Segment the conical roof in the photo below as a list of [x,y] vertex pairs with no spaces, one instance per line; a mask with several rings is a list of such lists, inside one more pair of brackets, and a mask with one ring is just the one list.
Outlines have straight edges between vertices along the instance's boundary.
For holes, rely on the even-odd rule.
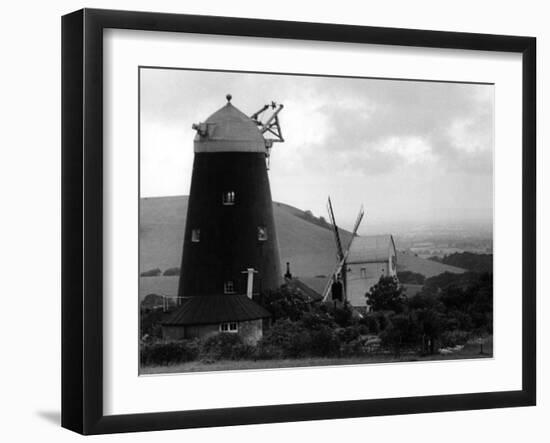
[[266,152],[265,141],[260,131],[255,123],[247,115],[231,104],[228,99],[228,103],[214,113],[203,123],[193,126],[197,131],[194,141],[194,148],[195,152]]

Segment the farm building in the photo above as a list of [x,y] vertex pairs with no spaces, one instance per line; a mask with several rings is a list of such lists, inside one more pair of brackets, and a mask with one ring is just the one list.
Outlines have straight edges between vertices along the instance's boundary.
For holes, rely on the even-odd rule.
[[249,344],[254,344],[261,338],[265,323],[269,321],[270,313],[243,294],[233,294],[229,295],[216,295],[191,297],[184,300],[181,306],[162,325],[164,338],[170,340],[208,337],[219,332],[236,333],[242,336],[244,341]]
[[[263,323],[270,314],[252,300],[254,294],[279,288],[282,283],[279,253],[268,173],[269,154],[274,142],[283,140],[280,134],[278,115],[283,105],[266,105],[250,117],[231,104],[231,96],[227,95],[227,103],[204,122],[192,126],[196,133],[194,141],[194,159],[185,228],[178,295],[181,305],[163,327],[165,337],[170,339],[201,337],[217,332],[236,332],[247,342],[256,342],[262,335]],[[269,109],[273,110],[272,114],[263,124],[259,116]],[[271,133],[270,139],[263,136]]]
[[361,236],[355,238],[350,247],[346,262],[346,294],[348,302],[355,307],[366,307],[366,299],[365,295],[379,280],[381,276],[397,276],[397,256],[394,241],[392,235],[378,235],[376,236]]

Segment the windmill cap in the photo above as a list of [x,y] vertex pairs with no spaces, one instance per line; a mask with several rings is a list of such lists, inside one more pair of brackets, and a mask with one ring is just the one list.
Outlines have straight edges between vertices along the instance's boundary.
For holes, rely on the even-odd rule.
[[266,149],[266,145],[264,137],[253,120],[237,108],[230,103],[232,96],[228,94],[226,104],[213,114],[203,123],[195,124],[191,127],[197,131],[194,141],[194,153],[200,153],[205,152],[209,153],[216,152],[258,152],[265,153]]

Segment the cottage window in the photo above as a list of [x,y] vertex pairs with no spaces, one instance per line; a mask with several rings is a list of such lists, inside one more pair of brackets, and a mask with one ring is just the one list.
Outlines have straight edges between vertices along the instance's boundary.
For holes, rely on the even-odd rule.
[[233,191],[228,191],[223,193],[223,205],[234,205],[235,203],[235,192]]
[[227,294],[231,294],[235,292],[234,283],[233,281],[226,281],[224,284],[224,293]]
[[219,331],[222,332],[227,332],[234,333],[238,332],[238,323],[236,322],[229,322],[225,323],[221,323],[219,326]]
[[361,268],[360,271],[361,278],[367,279],[366,268]]
[[264,226],[258,226],[257,231],[257,236],[259,241],[266,241],[268,238],[267,228]]
[[192,232],[191,241],[194,242],[200,242],[200,229],[193,229]]

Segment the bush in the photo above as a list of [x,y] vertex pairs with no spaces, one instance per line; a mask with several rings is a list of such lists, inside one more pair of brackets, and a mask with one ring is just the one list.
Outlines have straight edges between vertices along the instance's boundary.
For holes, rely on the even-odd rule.
[[381,316],[380,313],[374,313],[370,312],[370,313],[365,314],[363,318],[358,322],[366,328],[368,333],[373,334],[377,334],[381,331],[380,325],[378,319]]
[[349,306],[345,306],[341,307],[334,307],[330,312],[336,324],[342,327],[346,327],[351,325],[354,321],[353,312]]
[[283,319],[289,319],[293,321],[297,321],[301,319],[305,313],[310,311],[309,302],[309,298],[300,291],[287,285],[283,285],[277,290],[266,292],[254,298],[254,301],[266,309],[271,313],[274,320]]
[[305,329],[310,330],[318,330],[324,327],[328,327],[332,328],[336,327],[333,318],[329,312],[318,310],[320,311],[305,313],[300,323],[302,324]]
[[157,268],[149,270],[145,271],[144,271],[140,273],[140,276],[145,277],[160,276],[162,271],[158,268]]
[[340,348],[340,342],[334,329],[328,326],[324,326],[316,330],[310,331],[310,341],[309,354],[318,357],[329,357],[338,355]]
[[357,339],[346,343],[341,344],[340,349],[340,357],[354,357],[364,355],[366,351],[363,341],[361,339]]
[[398,273],[397,271],[397,276],[400,283],[405,284],[416,284],[423,285],[426,279],[424,275],[422,274],[410,271],[399,271]]
[[308,352],[310,345],[310,337],[307,330],[299,323],[285,319],[283,320],[278,320],[262,338],[258,344],[258,354],[259,358],[296,358],[305,356]]
[[455,330],[451,331],[446,331],[441,334],[441,345],[444,347],[453,347],[457,345],[463,345],[470,339],[470,335],[467,331],[461,330]]
[[380,336],[382,343],[384,346],[393,348],[395,353],[399,355],[402,348],[409,348],[415,346],[419,341],[421,331],[418,323],[413,315],[398,314],[391,317],[391,324]]
[[172,268],[166,269],[163,274],[165,276],[179,276],[180,274],[180,268],[178,267],[174,267]]
[[170,342],[166,343],[160,342],[142,344],[140,351],[140,361],[142,365],[165,365],[181,363],[196,360],[199,354],[199,341],[195,339],[177,342]]
[[246,358],[253,353],[251,347],[244,344],[242,339],[238,334],[222,332],[211,336],[205,339],[202,343],[200,350],[200,359],[206,361],[229,360],[234,360]]
[[361,325],[357,325],[355,326],[351,326],[337,330],[338,338],[340,342],[344,343],[348,343],[359,338],[363,334],[369,332],[367,331],[363,330],[367,328]]

